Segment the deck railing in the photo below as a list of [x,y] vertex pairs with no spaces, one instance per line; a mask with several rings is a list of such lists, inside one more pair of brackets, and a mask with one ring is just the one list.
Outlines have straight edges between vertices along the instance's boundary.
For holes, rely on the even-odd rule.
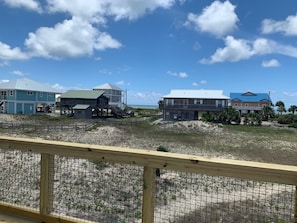
[[12,214],[36,220],[40,222],[58,222],[69,223],[92,222],[170,222],[174,223],[189,222],[297,222],[296,196],[297,174],[297,166],[291,166],[234,160],[201,157],[197,156],[145,150],[51,141],[36,139],[5,137],[0,137],[0,169],[0,212]]

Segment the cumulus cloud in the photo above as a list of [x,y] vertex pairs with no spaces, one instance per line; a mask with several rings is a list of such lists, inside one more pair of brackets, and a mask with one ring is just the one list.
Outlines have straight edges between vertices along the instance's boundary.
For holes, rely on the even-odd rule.
[[200,60],[200,63],[206,64],[210,64],[227,61],[232,62],[236,62],[242,60],[248,59],[256,55],[279,54],[292,57],[297,58],[297,48],[287,45],[278,44],[277,42],[263,38],[259,38],[253,41],[249,41],[242,39],[236,39],[232,36],[227,36],[225,39],[225,48],[218,48],[214,54],[209,58],[204,58]]
[[169,75],[181,78],[187,78],[188,76],[189,75],[185,72],[181,72],[177,73],[177,72],[168,71],[167,74],[169,74]]
[[[126,0],[117,1],[111,0],[88,0],[88,4],[83,0],[47,0],[43,10],[52,13],[66,13],[72,18],[60,22],[52,27],[40,27],[34,32],[30,32],[24,43],[28,54],[23,53],[19,48],[13,48],[0,42],[0,59],[5,60],[14,60],[26,59],[30,57],[42,57],[55,59],[59,59],[67,57],[73,57],[88,56],[92,55],[95,50],[105,50],[109,48],[117,49],[123,46],[119,41],[112,37],[109,33],[100,31],[100,27],[105,26],[109,19],[112,18],[116,21],[122,19],[135,20],[147,13],[159,8],[170,8],[175,2],[175,0],[150,0],[152,1]],[[41,12],[41,5],[40,1],[34,0],[4,0],[5,4],[12,7],[21,7]]]
[[219,37],[225,36],[227,34],[233,32],[237,28],[236,24],[239,20],[235,12],[235,6],[228,1],[222,2],[218,1],[214,1],[211,5],[205,8],[201,14],[197,14],[189,13],[185,25],[188,26],[194,27],[197,31],[206,32]]
[[100,32],[94,27],[89,23],[79,18],[75,17],[70,20],[65,20],[61,23],[56,24],[53,28],[46,27],[42,27],[38,29],[35,33],[29,33],[29,37],[25,40],[25,44],[28,49],[31,53],[31,56],[36,56],[59,59],[65,57],[77,57],[85,55],[92,55],[94,49],[99,50],[104,50],[107,48],[118,48],[122,45],[116,40],[112,38],[109,34]]
[[262,24],[261,29],[262,33],[267,34],[275,33],[279,32],[285,34],[283,35],[292,36],[296,36],[297,34],[297,13],[296,15],[292,15],[287,17],[286,20],[282,21],[277,21],[270,19],[266,19],[262,21]]
[[266,60],[262,62],[262,67],[279,67],[280,65],[279,61],[275,59],[270,59],[272,60]]
[[24,60],[29,58],[27,54],[21,51],[21,49],[17,47],[16,48],[12,48],[8,45],[4,43],[0,42],[0,60],[6,61],[11,60]]
[[106,21],[106,16],[113,17],[116,21],[122,19],[126,19],[133,20],[138,18],[142,16],[146,13],[160,7],[161,8],[170,8],[175,2],[175,0],[152,0],[148,1],[130,0],[123,0],[119,1],[109,0],[100,0],[102,1],[94,0],[88,0],[88,4],[85,3],[85,0],[75,0],[71,1],[67,0],[47,0],[49,7],[50,12],[67,12],[72,15],[99,21],[102,22]]
[[38,1],[34,0],[3,0],[5,4],[11,7],[24,8],[41,13],[42,11],[42,9]]

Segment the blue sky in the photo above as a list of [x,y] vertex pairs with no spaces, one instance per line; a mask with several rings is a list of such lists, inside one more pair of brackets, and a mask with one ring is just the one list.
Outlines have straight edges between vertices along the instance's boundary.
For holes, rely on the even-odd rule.
[[106,83],[114,84],[128,92],[128,104],[157,105],[158,101],[172,89],[196,89],[223,90],[226,97],[231,92],[241,92],[270,93],[273,102],[282,100],[287,107],[297,104],[297,1],[246,0],[215,1],[207,0],[57,0],[0,0],[0,81],[14,80],[25,77],[43,83],[47,83],[62,92],[71,89],[91,89],[96,86]]

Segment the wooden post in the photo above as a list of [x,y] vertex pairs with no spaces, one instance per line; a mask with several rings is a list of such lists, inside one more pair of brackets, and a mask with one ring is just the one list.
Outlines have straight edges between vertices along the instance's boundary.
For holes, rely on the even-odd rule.
[[155,179],[156,175],[155,172],[155,168],[145,166],[144,168],[143,179],[143,196],[142,215],[142,223],[153,223],[154,219],[154,201],[155,183]]
[[295,186],[295,200],[294,215],[294,223],[297,223],[297,186]]
[[46,215],[50,214],[53,210],[53,199],[54,179],[54,155],[45,154],[41,154],[41,162],[40,191],[40,213],[44,215]]

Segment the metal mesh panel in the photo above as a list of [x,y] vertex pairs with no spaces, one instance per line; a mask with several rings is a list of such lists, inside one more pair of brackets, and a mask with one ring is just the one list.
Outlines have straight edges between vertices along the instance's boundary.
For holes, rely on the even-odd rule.
[[134,222],[141,221],[142,213],[142,189],[143,167],[134,166],[110,163],[101,161],[91,161],[83,159],[78,159],[62,157],[56,157],[55,159],[54,212],[56,213],[79,218],[96,222]]
[[200,174],[193,174],[181,172],[161,171],[161,176],[157,178],[155,201],[155,217],[154,222],[187,223],[206,222],[204,223],[215,222],[239,222],[243,223],[268,222],[293,222],[295,191],[295,186],[292,186],[236,179],[225,177],[217,177]]
[[8,150],[0,149],[0,170],[1,168],[0,176],[0,180],[1,184],[0,189],[0,201],[2,201],[33,208],[39,208],[39,202],[40,180],[40,154],[36,154],[31,152],[25,152],[13,150]]

